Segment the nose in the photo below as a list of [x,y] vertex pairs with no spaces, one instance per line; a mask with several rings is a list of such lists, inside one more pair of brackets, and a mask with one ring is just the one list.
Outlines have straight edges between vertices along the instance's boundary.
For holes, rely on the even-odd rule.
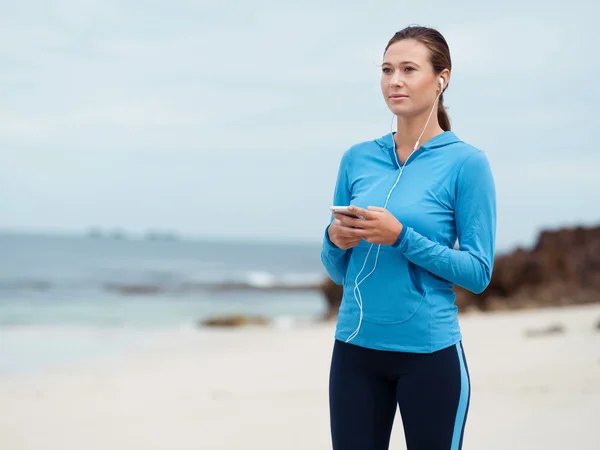
[[403,81],[402,79],[401,72],[397,70],[395,70],[390,78],[390,86],[399,86],[401,85]]

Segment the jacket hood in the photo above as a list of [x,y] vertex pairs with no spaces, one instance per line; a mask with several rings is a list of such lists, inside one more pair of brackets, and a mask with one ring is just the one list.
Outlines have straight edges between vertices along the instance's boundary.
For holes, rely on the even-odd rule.
[[[445,131],[422,144],[416,151],[414,156],[424,151],[442,147],[461,142],[461,140],[451,131]],[[382,150],[387,151],[391,159],[395,161],[396,159],[394,155],[395,151],[395,143],[393,137],[396,132],[391,132],[375,140],[375,142]],[[414,158],[410,158],[409,163],[410,161]]]

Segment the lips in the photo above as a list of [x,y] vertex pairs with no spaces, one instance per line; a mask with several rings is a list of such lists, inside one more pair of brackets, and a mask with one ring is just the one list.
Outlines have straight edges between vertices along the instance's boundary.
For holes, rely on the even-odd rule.
[[397,100],[401,99],[406,98],[409,96],[402,94],[391,94],[390,97],[393,100]]

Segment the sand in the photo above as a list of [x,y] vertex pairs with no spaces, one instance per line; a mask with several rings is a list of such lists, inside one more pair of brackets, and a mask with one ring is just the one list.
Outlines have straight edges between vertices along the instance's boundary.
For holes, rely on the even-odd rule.
[[[11,375],[0,378],[0,450],[138,450],[154,450],[331,449],[329,434],[327,381],[334,324],[323,324],[298,329],[251,328],[178,332],[157,335],[154,343],[114,356],[24,376]],[[495,449],[600,450],[600,331],[594,328],[600,318],[600,305],[582,307],[484,314],[477,313],[460,316],[472,382],[472,398],[463,449]],[[390,449],[404,449],[401,419],[397,414]],[[526,331],[545,328],[560,323],[564,331],[528,337]]]

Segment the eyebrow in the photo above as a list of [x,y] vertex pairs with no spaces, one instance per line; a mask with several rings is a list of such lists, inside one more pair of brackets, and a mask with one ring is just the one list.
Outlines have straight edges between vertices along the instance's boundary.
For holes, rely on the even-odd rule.
[[[412,61],[403,61],[398,64],[402,65],[409,64],[414,65],[418,67],[420,67],[420,65]],[[381,65],[393,65],[389,62],[385,62]]]

